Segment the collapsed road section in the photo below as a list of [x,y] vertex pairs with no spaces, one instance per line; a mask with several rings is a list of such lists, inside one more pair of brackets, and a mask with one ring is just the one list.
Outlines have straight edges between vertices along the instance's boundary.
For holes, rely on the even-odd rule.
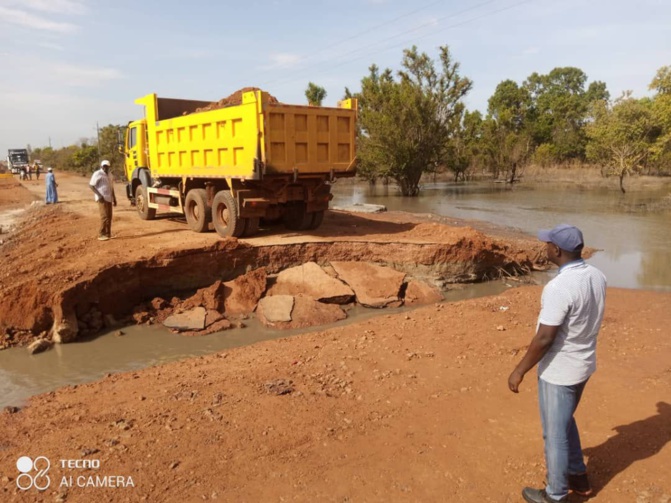
[[[407,289],[440,290],[451,284],[483,281],[503,276],[523,275],[532,269],[539,253],[528,241],[504,241],[491,238],[468,227],[450,227],[439,223],[403,221],[398,215],[357,216],[330,211],[320,235],[269,234],[252,240],[214,238],[208,243],[175,238],[175,230],[168,246],[158,246],[150,235],[122,235],[101,247],[89,236],[82,234],[91,218],[66,211],[61,207],[32,207],[2,249],[4,258],[0,270],[3,280],[0,292],[4,300],[0,314],[0,327],[3,347],[22,345],[38,337],[64,343],[92,333],[112,324],[158,322],[197,308],[196,325],[214,325],[220,329],[255,311],[260,315],[273,309],[265,297],[290,296],[284,301],[302,312],[314,312],[317,319],[314,323],[302,316],[302,326],[318,324],[325,310],[331,310],[328,320],[340,316],[328,294],[310,295],[310,285],[329,277],[335,282],[326,288],[360,288],[339,302],[383,307],[365,299],[364,286],[377,285],[387,276],[395,278],[395,290],[384,306],[408,302]],[[298,266],[306,291],[282,289],[281,272]],[[247,297],[235,311],[230,306],[233,293]],[[271,317],[269,323],[287,323],[291,320]],[[262,275],[249,284],[249,276]],[[232,289],[236,281],[242,286]]]

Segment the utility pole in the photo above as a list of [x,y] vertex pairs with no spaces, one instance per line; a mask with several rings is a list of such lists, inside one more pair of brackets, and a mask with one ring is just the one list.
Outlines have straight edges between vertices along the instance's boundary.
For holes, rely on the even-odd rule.
[[100,131],[98,122],[96,122],[97,138],[98,159],[99,163],[101,159],[100,140]]
[[51,139],[50,135],[49,138],[49,148],[52,148]]

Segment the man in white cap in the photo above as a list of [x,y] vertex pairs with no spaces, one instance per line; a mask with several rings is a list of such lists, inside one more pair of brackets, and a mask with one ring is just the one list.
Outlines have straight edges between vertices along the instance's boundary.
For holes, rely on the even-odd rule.
[[117,205],[112,179],[109,175],[110,163],[107,159],[100,162],[100,169],[95,171],[92,176],[90,182],[90,187],[95,195],[95,200],[98,204],[99,212],[101,221],[98,240],[105,241],[111,239],[111,225],[113,213],[113,206]]
[[509,377],[508,384],[511,391],[517,394],[524,375],[538,363],[538,394],[547,470],[546,487],[542,489],[524,488],[522,496],[528,503],[554,503],[567,502],[569,491],[588,497],[592,492],[587,475],[577,426],[574,416],[587,381],[596,369],[596,344],[604,313],[606,290],[606,278],[598,269],[584,262],[581,255],[584,244],[582,232],[574,226],[563,224],[549,230],[539,231],[538,238],[545,242],[548,260],[560,267],[557,275],[543,289],[536,333],[525,355]]

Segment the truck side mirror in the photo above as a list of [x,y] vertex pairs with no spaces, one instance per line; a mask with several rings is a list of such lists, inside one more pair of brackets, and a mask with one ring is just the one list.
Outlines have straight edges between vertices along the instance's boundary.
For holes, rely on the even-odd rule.
[[122,128],[117,129],[117,149],[119,153],[123,154],[124,152],[124,135],[126,127]]

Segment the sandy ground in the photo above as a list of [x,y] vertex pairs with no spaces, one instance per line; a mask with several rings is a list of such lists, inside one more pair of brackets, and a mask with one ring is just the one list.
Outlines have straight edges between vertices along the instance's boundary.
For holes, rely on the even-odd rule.
[[[541,485],[544,474],[541,436],[537,408],[535,377],[529,373],[518,396],[507,391],[507,378],[532,336],[539,306],[540,286],[514,288],[499,296],[448,304],[429,305],[403,314],[385,315],[357,323],[124,374],[34,397],[25,408],[0,414],[0,501],[386,501],[517,502],[523,485]],[[604,325],[599,344],[599,369],[587,386],[577,418],[598,502],[670,503],[671,499],[671,342],[664,332],[671,319],[671,294],[610,288]],[[141,243],[133,253],[151,255],[161,245],[141,234],[131,210],[120,209],[114,231],[119,237],[137,235],[115,249],[94,248],[97,259],[111,260],[132,243]],[[16,460],[21,456],[50,458],[50,486],[45,492],[18,490]],[[79,198],[63,193],[63,218],[71,218],[86,238],[62,246],[95,247],[95,215],[87,216],[86,184]],[[380,219],[379,226],[395,231],[377,234],[374,238],[421,241],[431,228]],[[174,221],[153,222],[157,240],[187,235],[210,245],[214,236],[176,231]],[[96,477],[117,476],[116,485],[132,483],[133,487],[76,487]],[[99,462],[99,468],[70,468],[67,459]],[[371,239],[370,234],[357,234],[348,220],[346,239]],[[281,241],[308,238],[283,235],[254,238]],[[334,220],[323,231],[335,230],[342,221]],[[44,474],[30,473],[44,484]]]

